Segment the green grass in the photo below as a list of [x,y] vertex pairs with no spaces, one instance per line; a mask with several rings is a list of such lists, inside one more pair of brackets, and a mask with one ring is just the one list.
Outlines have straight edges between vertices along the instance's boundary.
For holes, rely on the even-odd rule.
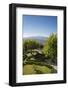
[[36,72],[33,67],[33,65],[24,65],[23,74],[27,75],[28,74],[36,74]]
[[35,66],[36,70],[37,70],[41,71],[43,74],[46,73],[50,73],[52,69],[51,69],[46,66],[41,66],[37,65]]
[[26,64],[25,66],[24,64],[23,74],[25,75],[38,74],[42,74],[55,73],[55,70],[52,68],[48,68],[47,66],[43,66],[34,64]]

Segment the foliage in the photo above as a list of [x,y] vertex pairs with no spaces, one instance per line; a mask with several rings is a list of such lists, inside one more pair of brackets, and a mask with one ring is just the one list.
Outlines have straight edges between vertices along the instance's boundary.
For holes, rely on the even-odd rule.
[[39,48],[39,43],[35,40],[25,40],[23,46],[25,51],[26,49],[26,51],[29,50],[35,49]]
[[39,42],[35,40],[30,40],[32,39],[28,40],[24,40],[23,45],[23,73],[24,75],[33,74],[38,74],[53,73],[57,73],[57,71],[52,65],[52,64],[56,65],[57,63],[57,35],[55,34],[51,34],[49,38],[47,40],[44,45],[40,44]]
[[57,54],[57,35],[53,33],[48,39],[44,46],[43,51],[47,58],[48,56],[54,64],[55,62],[56,64]]
[[47,73],[45,74],[50,73],[56,73],[56,70],[54,68],[50,68],[46,66],[43,66],[35,64],[26,64],[25,66],[24,64],[24,69],[23,73],[24,75],[35,74],[44,74]]
[[[33,54],[33,51],[31,50],[38,49],[40,45],[36,40],[25,40],[23,44],[23,48],[24,46],[23,51],[23,57],[24,61],[27,57],[28,60],[29,56],[27,56],[29,52],[30,53]],[[32,54],[32,56],[33,56],[33,55]]]

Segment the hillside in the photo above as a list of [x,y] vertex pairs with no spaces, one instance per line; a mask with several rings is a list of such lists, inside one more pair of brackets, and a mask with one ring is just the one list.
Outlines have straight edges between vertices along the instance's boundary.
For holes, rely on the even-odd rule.
[[40,44],[44,44],[47,40],[49,38],[45,37],[38,36],[34,36],[32,37],[24,37],[24,40],[35,40],[39,42]]

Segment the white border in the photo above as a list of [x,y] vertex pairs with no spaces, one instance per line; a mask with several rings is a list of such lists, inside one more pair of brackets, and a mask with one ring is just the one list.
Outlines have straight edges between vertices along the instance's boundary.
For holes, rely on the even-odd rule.
[[[16,82],[19,83],[28,82],[32,82],[36,81],[34,82],[39,81],[50,81],[59,80],[63,80],[63,23],[64,25],[63,20],[63,10],[54,10],[44,9],[46,10],[42,9],[37,9],[23,8],[17,8],[16,11],[16,16],[17,14],[16,19],[17,23],[16,21],[17,24],[15,25],[17,26],[16,29],[16,37],[17,35],[16,40],[17,38],[16,42],[16,46],[17,44],[16,49]],[[40,75],[42,74],[38,75],[22,75],[22,52],[23,54],[22,50],[23,52],[22,47],[22,30],[23,32],[22,27],[23,24],[22,19],[23,21],[22,16],[23,14],[34,15],[44,15],[53,16],[57,16],[57,31],[58,35],[57,33],[58,40],[58,44],[57,42],[58,46],[58,58],[57,56],[58,64],[58,73],[56,74],[44,74]]]

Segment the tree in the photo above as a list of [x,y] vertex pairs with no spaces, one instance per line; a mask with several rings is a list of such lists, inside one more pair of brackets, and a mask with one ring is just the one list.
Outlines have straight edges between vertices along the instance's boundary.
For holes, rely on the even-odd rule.
[[27,57],[27,54],[30,53],[33,55],[33,51],[32,50],[39,48],[39,43],[35,40],[25,40],[23,43],[23,53],[24,61]]
[[51,34],[44,46],[43,51],[47,58],[48,56],[50,58],[52,62],[56,64],[57,62],[57,34],[53,34],[55,33]]
[[35,49],[39,48],[39,43],[37,41],[33,40],[25,40],[23,46],[25,51],[26,49],[26,51],[29,50]]

